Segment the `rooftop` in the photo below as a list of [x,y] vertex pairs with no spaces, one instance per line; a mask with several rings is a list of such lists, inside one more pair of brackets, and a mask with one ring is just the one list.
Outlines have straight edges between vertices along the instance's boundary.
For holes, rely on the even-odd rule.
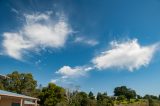
[[2,90],[0,90],[0,96],[8,96],[13,97],[24,98],[25,99],[36,100],[37,98],[32,97],[20,94],[15,93]]
[[2,79],[10,78],[8,76],[0,74],[0,78],[4,78]]

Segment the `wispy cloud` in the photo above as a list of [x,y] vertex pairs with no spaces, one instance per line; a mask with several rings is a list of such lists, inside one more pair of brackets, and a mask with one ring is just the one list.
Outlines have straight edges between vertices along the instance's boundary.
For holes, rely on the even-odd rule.
[[42,14],[37,13],[35,14],[24,14],[25,17],[27,22],[27,23],[31,24],[29,23],[33,23],[44,20],[49,20],[51,13],[50,14],[46,13],[40,13]]
[[17,9],[13,8],[11,8],[11,11],[17,14],[19,14],[19,11]]
[[35,65],[39,65],[42,61],[39,59],[35,62]]
[[142,66],[145,66],[149,64],[157,48],[157,44],[150,45],[146,46],[142,46],[138,43],[137,39],[133,39],[135,40],[130,40],[125,42],[121,42],[121,43],[116,41],[112,42],[111,43],[111,49],[105,51],[93,58],[92,62],[95,66],[97,68],[101,70],[109,68],[128,69],[129,71],[133,71],[134,69],[138,69]]
[[66,19],[65,19],[64,15],[58,17],[60,19],[53,22],[50,16],[51,14],[51,12],[46,12],[48,13],[44,13],[26,14],[24,15],[26,20],[26,24],[25,22],[24,25],[19,31],[12,33],[14,32],[7,32],[3,33],[3,37],[4,37],[2,44],[4,49],[4,52],[9,56],[16,59],[21,60],[23,59],[23,56],[25,52],[29,52],[31,50],[35,50],[35,48],[48,48],[46,47],[54,48],[58,48],[63,47],[68,37],[71,32],[71,29],[68,24]]
[[86,44],[92,46],[94,46],[100,43],[96,40],[83,37],[76,37],[75,40],[76,43],[81,43]]

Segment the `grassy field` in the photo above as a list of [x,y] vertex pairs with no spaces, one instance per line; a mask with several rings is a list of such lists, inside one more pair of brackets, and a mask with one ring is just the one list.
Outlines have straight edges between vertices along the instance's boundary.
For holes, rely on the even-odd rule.
[[141,100],[131,99],[130,101],[126,101],[126,100],[120,102],[116,101],[115,100],[115,105],[113,106],[149,106],[149,104],[148,100],[142,99]]
[[149,106],[160,106],[160,101],[158,100],[150,99],[149,102]]
[[127,101],[125,100],[120,102],[119,104],[116,100],[115,102],[115,105],[113,106],[160,106],[160,100],[151,99],[149,100],[142,99],[140,100],[133,99],[129,101]]

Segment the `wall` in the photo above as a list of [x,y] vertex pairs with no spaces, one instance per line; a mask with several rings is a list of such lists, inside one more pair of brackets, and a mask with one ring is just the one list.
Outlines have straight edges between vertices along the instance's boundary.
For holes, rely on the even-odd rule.
[[1,96],[0,102],[0,106],[11,106],[12,103],[20,103],[21,98],[20,100],[20,98],[9,97]]

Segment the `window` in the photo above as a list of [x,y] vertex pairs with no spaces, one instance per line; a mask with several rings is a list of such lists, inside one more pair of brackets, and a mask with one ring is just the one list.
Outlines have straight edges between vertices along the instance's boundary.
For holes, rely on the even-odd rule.
[[12,103],[12,105],[10,106],[20,106],[20,103]]

